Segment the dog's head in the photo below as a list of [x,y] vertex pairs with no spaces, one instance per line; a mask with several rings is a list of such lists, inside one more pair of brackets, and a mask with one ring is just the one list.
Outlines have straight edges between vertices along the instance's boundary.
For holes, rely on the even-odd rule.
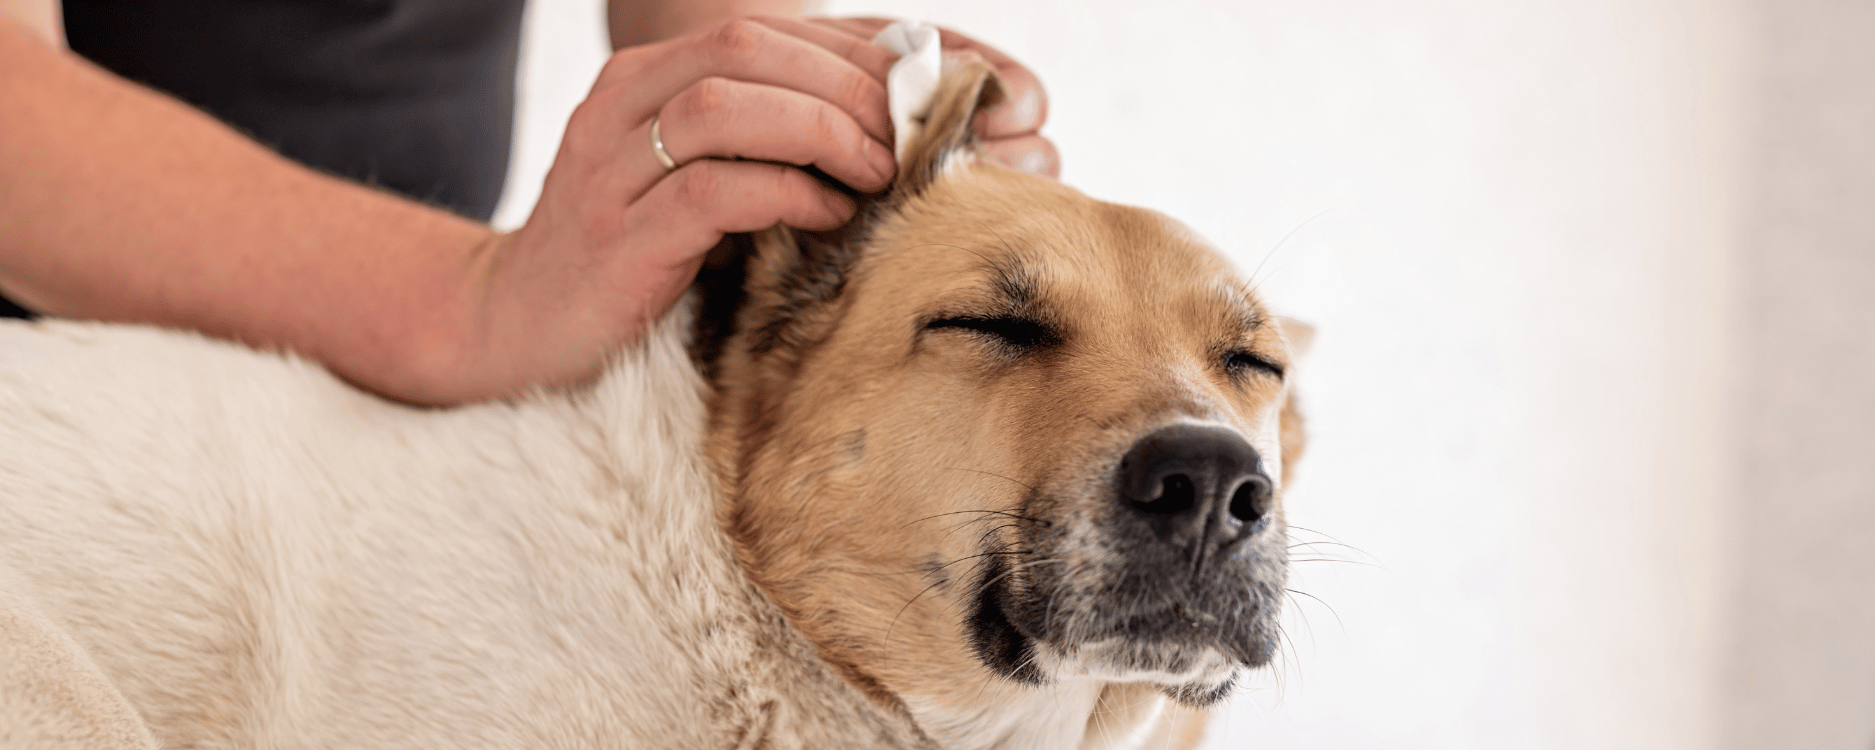
[[1286,405],[1292,338],[1220,256],[1181,225],[1154,212],[1095,201],[1050,180],[976,162],[968,134],[969,118],[998,91],[986,66],[954,62],[894,190],[838,234],[775,231],[757,236],[739,264],[711,271],[730,290],[713,295],[703,337],[707,369],[717,390],[711,450],[728,486],[727,525],[752,576],[849,679],[874,694],[948,705],[1071,681],[1150,684],[1186,704],[1203,705],[1223,697],[1237,674],[1272,660],[1287,567],[1280,481],[1301,435]]

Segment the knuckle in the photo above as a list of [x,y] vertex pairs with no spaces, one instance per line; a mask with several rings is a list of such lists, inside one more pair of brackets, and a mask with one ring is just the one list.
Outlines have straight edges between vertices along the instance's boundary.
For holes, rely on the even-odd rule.
[[848,76],[840,85],[838,94],[841,98],[841,103],[856,111],[876,101],[883,101],[884,92],[877,82],[864,75],[853,74]]
[[804,176],[795,169],[774,165],[767,165],[770,178],[773,182],[773,188],[776,193],[782,195],[788,195],[798,192],[802,186],[799,178]]
[[608,141],[601,134],[606,122],[603,103],[595,97],[583,101],[577,105],[569,116],[563,137],[564,146],[575,153],[590,154],[595,150],[595,145]]
[[834,108],[827,106],[820,106],[815,108],[814,114],[813,133],[818,144],[846,144],[852,140],[848,131],[844,126],[845,117]]
[[687,121],[698,122],[712,121],[722,115],[728,107],[732,86],[727,80],[715,77],[709,77],[700,80],[688,87],[678,98],[677,104],[678,114]]
[[647,58],[651,53],[639,46],[615,51],[609,55],[606,61],[602,66],[595,82],[595,90],[635,80],[642,76],[646,64],[656,64]]
[[818,199],[819,186],[804,173],[794,168],[776,166],[770,173],[772,181],[771,192],[785,202],[798,205],[818,205],[822,202]]
[[696,162],[680,169],[673,176],[677,178],[676,189],[676,198],[682,204],[695,207],[713,205],[722,189],[721,177],[709,162]]
[[744,59],[750,56],[760,47],[767,32],[761,24],[748,19],[737,19],[719,27],[704,38],[709,52],[717,61],[730,62]]

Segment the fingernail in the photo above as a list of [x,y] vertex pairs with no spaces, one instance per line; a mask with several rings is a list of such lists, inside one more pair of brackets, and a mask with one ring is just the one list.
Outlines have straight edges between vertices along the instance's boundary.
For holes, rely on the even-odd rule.
[[864,147],[866,160],[877,175],[881,184],[889,182],[895,173],[896,162],[891,150],[880,143],[871,139],[867,139]]
[[1046,174],[1052,164],[1051,158],[1045,151],[1036,150],[1025,154],[1017,160],[1013,167],[1021,171],[1036,174]]
[[823,191],[823,201],[827,208],[831,211],[838,222],[843,222],[851,216],[855,210],[855,206],[851,200],[841,194],[829,191]]
[[1034,129],[1039,125],[1040,103],[1038,91],[1031,89],[1011,105],[1006,105],[1005,112],[998,119],[1004,120],[1004,125],[999,134],[1012,134],[1023,133]]

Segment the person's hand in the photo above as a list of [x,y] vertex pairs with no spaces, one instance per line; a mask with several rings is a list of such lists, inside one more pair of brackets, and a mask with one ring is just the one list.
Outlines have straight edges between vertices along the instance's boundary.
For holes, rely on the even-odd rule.
[[[528,384],[559,384],[590,377],[616,345],[636,338],[683,294],[706,253],[726,233],[755,231],[779,224],[823,230],[845,223],[856,207],[845,195],[792,165],[810,165],[865,193],[886,188],[895,172],[883,79],[896,56],[875,45],[849,43],[845,36],[799,20],[736,20],[712,30],[617,51],[604,66],[593,88],[572,115],[538,202],[525,226],[490,243],[467,270],[476,290],[474,332],[460,364],[496,385],[479,390],[507,391]],[[664,148],[679,166],[663,167],[652,148],[651,129],[655,118]]]
[[[1048,114],[1047,97],[1037,77],[1013,58],[976,40],[947,29],[940,29],[941,48],[952,53],[975,54],[993,66],[1004,81],[1008,95],[1003,102],[980,113],[972,126],[983,141],[983,154],[1005,166],[1059,178],[1059,157],[1054,145],[1038,133]],[[869,40],[893,21],[881,18],[844,18],[840,19],[808,19],[811,23],[847,32],[857,38]]]
[[[574,112],[533,214],[521,229],[491,241],[468,267],[473,322],[458,377],[485,380],[476,392],[508,392],[523,385],[571,383],[596,374],[608,352],[640,335],[682,295],[709,250],[727,233],[754,231],[780,224],[806,229],[830,229],[848,220],[856,207],[844,194],[793,165],[808,165],[862,193],[885,189],[896,172],[884,80],[897,55],[868,41],[884,21],[762,18],[735,21],[708,31],[621,50],[609,60],[587,98]],[[995,64],[1013,89],[1009,104],[985,114],[978,122],[989,157],[1051,176],[1055,171],[1054,147],[1036,133],[1047,107],[1033,76],[1003,54],[946,31],[945,48],[974,52]],[[668,170],[655,155],[650,132],[655,120],[663,147],[678,166]]]

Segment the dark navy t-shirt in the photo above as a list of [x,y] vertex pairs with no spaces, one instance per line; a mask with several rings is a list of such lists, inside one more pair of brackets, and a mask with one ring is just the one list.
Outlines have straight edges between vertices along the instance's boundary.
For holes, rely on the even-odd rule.
[[[506,173],[514,115],[516,61],[523,0],[63,0],[66,33],[71,49],[121,76],[167,92],[214,115],[262,143],[304,164],[391,190],[484,221],[493,213]],[[0,314],[23,312],[0,297]]]

